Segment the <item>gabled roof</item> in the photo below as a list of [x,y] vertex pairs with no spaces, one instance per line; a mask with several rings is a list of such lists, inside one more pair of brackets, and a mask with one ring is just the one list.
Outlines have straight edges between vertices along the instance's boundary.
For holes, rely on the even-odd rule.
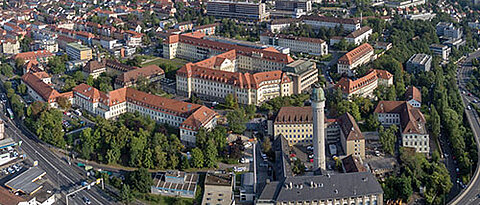
[[160,66],[154,65],[149,65],[144,67],[128,71],[124,73],[117,77],[116,81],[119,83],[124,84],[128,82],[135,82],[137,81],[139,77],[144,77],[148,79],[149,78],[156,75],[160,75],[164,74],[164,70],[159,67]]
[[60,93],[51,87],[47,84],[41,79],[35,75],[31,73],[27,73],[22,76],[22,81],[24,82],[30,87],[43,98],[44,101],[49,102],[54,99],[60,95]]
[[278,80],[282,83],[288,83],[292,81],[286,74],[279,70],[275,71],[271,71],[256,73],[255,74],[236,72],[231,72],[202,67],[192,63],[188,63],[177,71],[177,75],[189,77],[200,78],[208,80],[232,85],[238,87],[246,89],[256,89],[260,87],[260,83],[265,81]]
[[422,98],[420,90],[414,86],[409,86],[405,93],[405,99],[408,101],[412,99],[420,103],[422,102]]
[[355,120],[348,112],[339,117],[338,120],[341,129],[344,134],[344,136],[346,141],[355,140],[359,140],[364,139],[364,137]]
[[374,49],[373,48],[370,44],[366,43],[365,43],[350,51],[341,57],[338,61],[338,63],[342,64],[346,64],[351,65],[362,57],[370,52],[373,52]]
[[371,30],[373,30],[368,26],[364,26],[359,29],[354,31],[345,37],[348,38],[356,38]]
[[83,67],[83,71],[88,73],[92,73],[96,71],[97,70],[105,68],[105,63],[103,62],[99,62],[95,60],[91,60]]
[[275,124],[308,124],[313,123],[313,111],[311,107],[307,106],[308,107],[282,107],[279,111],[274,121]]
[[401,127],[401,132],[404,134],[428,134],[425,126],[426,121],[424,117],[423,113],[421,113],[420,109],[412,107],[410,104],[405,101],[380,101],[377,106],[374,112],[377,113],[396,113],[400,115]]

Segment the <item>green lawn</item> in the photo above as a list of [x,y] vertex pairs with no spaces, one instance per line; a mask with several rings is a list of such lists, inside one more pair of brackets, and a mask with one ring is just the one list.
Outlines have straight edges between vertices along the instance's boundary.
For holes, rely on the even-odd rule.
[[170,64],[178,68],[179,68],[187,63],[188,63],[188,61],[181,59],[176,58],[174,59],[157,58],[154,60],[150,61],[146,63],[142,63],[142,67],[150,65],[151,65]]

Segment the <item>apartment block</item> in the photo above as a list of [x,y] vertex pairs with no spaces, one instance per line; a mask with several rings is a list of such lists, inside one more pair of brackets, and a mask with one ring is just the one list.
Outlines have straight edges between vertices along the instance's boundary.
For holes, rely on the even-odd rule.
[[155,95],[139,91],[132,88],[122,88],[105,93],[100,91],[93,87],[86,84],[81,84],[73,89],[73,105],[77,106],[95,115],[99,115],[106,119],[115,118],[124,113],[129,112],[137,112],[141,115],[152,119],[159,123],[165,123],[175,127],[179,127],[180,133],[180,138],[183,143],[188,146],[195,146],[196,139],[195,135],[200,128],[210,129],[216,126],[216,112],[204,106],[162,97]]
[[395,124],[399,128],[401,136],[401,146],[406,147],[414,148],[416,152],[428,154],[430,152],[429,141],[429,136],[428,131],[426,125],[426,121],[424,116],[420,109],[414,107],[406,101],[380,101],[375,109],[374,113],[376,113],[381,124],[388,127]]
[[77,43],[68,43],[66,47],[66,52],[69,57],[75,60],[88,60],[92,59],[92,50],[90,47]]
[[356,68],[371,61],[371,59],[374,55],[374,51],[373,47],[369,44],[365,43],[350,51],[338,59],[337,68],[339,74],[341,74],[345,73],[349,76],[354,76],[356,72],[355,73],[355,68]]
[[276,34],[268,32],[261,34],[260,39],[261,44],[269,45],[278,46],[290,48],[291,52],[307,53],[313,55],[324,55],[328,54],[328,44],[323,40],[318,38],[296,37],[298,36],[280,34]]
[[263,3],[246,2],[232,1],[228,1],[212,0],[207,2],[206,11],[207,9],[207,15],[209,15],[221,18],[233,18],[245,20],[264,21],[269,18],[269,14],[266,10],[266,5]]

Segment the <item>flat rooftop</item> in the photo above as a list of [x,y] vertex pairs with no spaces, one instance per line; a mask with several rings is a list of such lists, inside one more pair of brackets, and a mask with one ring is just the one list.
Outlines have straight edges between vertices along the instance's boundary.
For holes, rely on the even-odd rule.
[[43,187],[42,185],[35,183],[35,181],[46,175],[46,172],[41,169],[38,167],[32,167],[27,170],[9,181],[5,183],[5,186],[11,189],[15,192],[21,192],[30,195],[34,193]]
[[191,191],[191,192],[195,191],[198,180],[198,174],[194,173],[185,173],[185,180],[181,183],[166,182],[166,173],[157,173],[154,178],[154,182],[153,186],[157,188],[157,189],[168,190],[174,190],[179,191],[177,190],[187,191]]
[[67,44],[68,46],[72,47],[77,50],[83,51],[87,50],[91,50],[91,48],[87,46],[74,42],[75,43],[71,43]]
[[17,145],[17,143],[12,139],[14,138],[8,137],[7,138],[0,140],[0,149],[2,149],[13,146]]

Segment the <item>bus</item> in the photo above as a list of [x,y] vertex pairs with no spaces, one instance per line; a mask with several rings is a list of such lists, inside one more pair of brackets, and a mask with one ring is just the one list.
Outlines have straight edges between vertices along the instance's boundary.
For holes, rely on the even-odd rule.
[[7,113],[9,117],[9,118],[13,120],[14,116],[14,115],[11,109],[9,108],[7,108]]

